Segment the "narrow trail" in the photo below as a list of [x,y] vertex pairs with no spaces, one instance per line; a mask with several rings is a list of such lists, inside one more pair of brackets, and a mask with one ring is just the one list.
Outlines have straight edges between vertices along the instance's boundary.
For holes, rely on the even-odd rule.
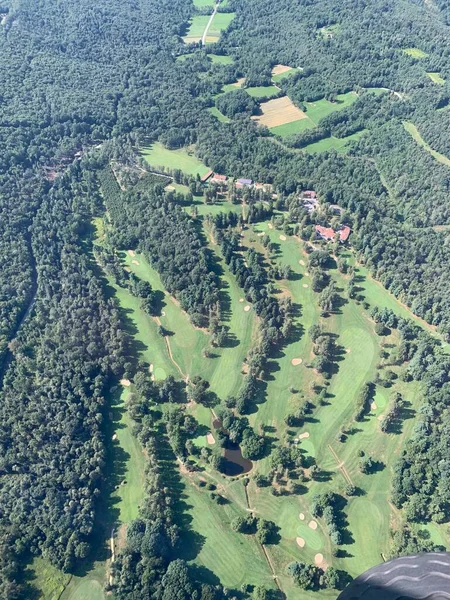
[[[111,531],[110,539],[111,559],[111,566],[114,562],[115,560],[115,541],[114,536],[115,532],[114,527]],[[109,583],[112,587],[113,583],[113,576],[110,572],[109,577]]]
[[344,463],[340,460],[338,456],[330,444],[328,444],[328,447],[331,453],[335,459],[337,463],[337,468],[339,468],[344,478],[347,482],[348,483],[353,486],[354,485],[347,471],[344,466]]
[[207,24],[203,33],[201,41],[203,46],[206,44],[206,40],[207,34],[214,18],[217,12],[218,8],[220,4],[220,0],[219,0],[215,6],[214,10]]
[[[172,352],[168,336],[164,336],[164,338],[169,357],[172,362],[175,366],[181,375],[181,376],[185,382],[187,382],[189,378],[182,370],[181,368],[174,358]],[[159,318],[160,317],[153,317],[154,321],[156,322],[158,326],[163,327],[163,326]]]

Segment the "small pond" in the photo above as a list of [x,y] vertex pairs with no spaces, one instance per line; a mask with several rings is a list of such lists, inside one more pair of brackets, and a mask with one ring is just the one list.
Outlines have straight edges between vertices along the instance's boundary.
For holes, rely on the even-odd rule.
[[[252,461],[243,457],[239,444],[232,442],[228,437],[224,450],[225,464],[223,472],[226,476],[235,476],[250,472],[253,467]],[[214,429],[221,430],[226,434],[228,434],[227,430],[223,429],[220,419],[215,419],[213,422]]]

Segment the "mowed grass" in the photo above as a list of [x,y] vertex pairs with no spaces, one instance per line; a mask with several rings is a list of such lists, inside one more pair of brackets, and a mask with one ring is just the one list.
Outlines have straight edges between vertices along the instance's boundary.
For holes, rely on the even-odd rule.
[[404,121],[403,124],[406,130],[412,136],[415,141],[440,163],[450,167],[450,158],[432,149],[430,145],[423,139],[417,127],[413,123],[408,121]]
[[284,137],[295,134],[300,133],[308,129],[314,128],[314,124],[312,122],[309,118],[304,118],[306,119],[302,119],[288,123],[270,128],[270,131],[277,136]]
[[50,565],[47,561],[39,557],[36,557],[28,569],[29,577],[33,584],[37,587],[40,592],[41,596],[44,600],[59,600],[64,590],[70,581],[71,576]]
[[227,29],[231,22],[235,18],[235,13],[221,13],[217,12],[215,16],[208,31],[208,36],[213,36],[218,38],[223,30]]
[[427,74],[433,82],[440,85],[444,85],[445,83],[445,79],[441,77],[440,73],[436,72],[427,72]]
[[207,54],[208,58],[212,61],[213,64],[228,65],[233,64],[233,58],[229,56],[225,55],[211,54]]
[[204,176],[210,169],[205,165],[195,156],[191,150],[182,149],[172,150],[165,148],[160,142],[155,142],[148,148],[142,149],[141,154],[148,163],[155,168],[170,169],[179,169],[189,175],[197,175]]
[[193,0],[194,6],[197,8],[202,8],[209,7],[213,8],[215,4],[214,0]]
[[407,55],[417,59],[421,59],[425,58],[430,55],[427,53],[420,49],[415,47],[410,47],[402,50]]
[[251,96],[255,98],[269,98],[277,95],[280,93],[280,89],[278,87],[271,85],[273,86],[258,86],[245,88],[245,91]]
[[229,117],[220,112],[220,110],[215,106],[213,107],[208,108],[208,111],[220,121],[224,123],[229,123],[230,121]]

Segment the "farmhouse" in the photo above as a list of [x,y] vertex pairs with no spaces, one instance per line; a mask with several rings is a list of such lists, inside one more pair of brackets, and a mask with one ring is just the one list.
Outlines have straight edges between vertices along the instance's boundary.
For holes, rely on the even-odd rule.
[[334,240],[336,233],[331,227],[324,227],[316,224],[315,228],[316,232],[320,238],[321,238],[327,241]]
[[249,179],[241,178],[242,179],[238,179],[236,183],[236,188],[249,187],[251,187],[253,182],[251,181],[253,180]]
[[222,184],[222,185],[227,183],[227,177],[224,175],[213,173],[212,178],[211,176],[210,182],[213,183]]
[[316,197],[316,192],[312,190],[307,190],[303,191],[303,196],[304,198],[315,199]]
[[315,228],[317,235],[322,239],[329,241],[333,241],[338,234],[339,242],[343,243],[347,241],[351,232],[350,227],[346,226],[341,226],[337,232],[330,227],[324,227],[316,224]]

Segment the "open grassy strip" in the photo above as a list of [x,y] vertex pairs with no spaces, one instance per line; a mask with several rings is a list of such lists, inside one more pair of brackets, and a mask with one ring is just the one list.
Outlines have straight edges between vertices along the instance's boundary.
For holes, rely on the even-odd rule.
[[430,55],[427,53],[420,49],[415,47],[410,47],[408,48],[404,48],[402,51],[409,56],[410,56],[417,59],[421,59],[425,58]]
[[309,118],[305,118],[307,119],[302,119],[281,125],[269,128],[271,132],[281,137],[285,137],[293,134],[300,133],[308,129],[312,129],[315,126]]
[[46,600],[59,600],[61,596],[71,579],[71,575],[63,572],[50,564],[44,559],[40,557],[35,557],[27,571],[28,575],[36,587],[40,592],[42,598]]
[[259,98],[270,97],[275,96],[280,93],[280,89],[273,85],[271,86],[258,86],[245,88],[245,91],[251,96],[255,98]]
[[226,116],[221,113],[219,109],[215,106],[213,107],[208,108],[208,111],[220,121],[224,123],[229,123],[230,121],[229,117]]
[[191,43],[200,41],[211,16],[209,15],[196,15],[191,18],[187,32],[185,36],[183,36],[183,41],[186,43]]
[[213,9],[215,4],[214,0],[193,0],[194,5],[196,8],[200,8],[211,7],[211,9]]
[[148,148],[142,149],[142,155],[146,161],[152,166],[156,168],[169,169],[173,170],[178,169],[189,175],[197,175],[204,176],[210,169],[201,162],[198,158],[194,156],[193,152],[185,149],[170,150],[166,148],[159,142],[155,142]]
[[233,64],[233,58],[229,56],[225,55],[211,54],[207,54],[208,57],[212,62],[214,64],[226,65]]
[[348,148],[349,143],[352,141],[356,141],[368,130],[362,130],[350,135],[343,138],[339,138],[332,136],[318,141],[308,145],[303,148],[303,150],[309,153],[318,153],[328,151],[333,149],[340,153],[345,153]]
[[403,124],[406,130],[412,136],[415,141],[427,151],[439,162],[446,165],[446,166],[450,166],[450,158],[432,149],[426,141],[422,137],[418,129],[413,123],[408,121],[404,121]]
[[440,85],[444,85],[445,83],[445,79],[441,77],[440,73],[436,72],[427,72],[427,74],[433,82]]
[[210,36],[218,38],[220,35],[220,33],[228,27],[235,16],[235,13],[221,13],[217,12],[214,18],[208,31],[208,36]]
[[305,102],[306,110],[307,115],[315,125],[318,125],[319,121],[323,118],[334,112],[341,110],[353,104],[357,100],[358,96],[355,92],[348,92],[344,94],[338,94],[335,101],[331,102],[323,98],[313,102]]

